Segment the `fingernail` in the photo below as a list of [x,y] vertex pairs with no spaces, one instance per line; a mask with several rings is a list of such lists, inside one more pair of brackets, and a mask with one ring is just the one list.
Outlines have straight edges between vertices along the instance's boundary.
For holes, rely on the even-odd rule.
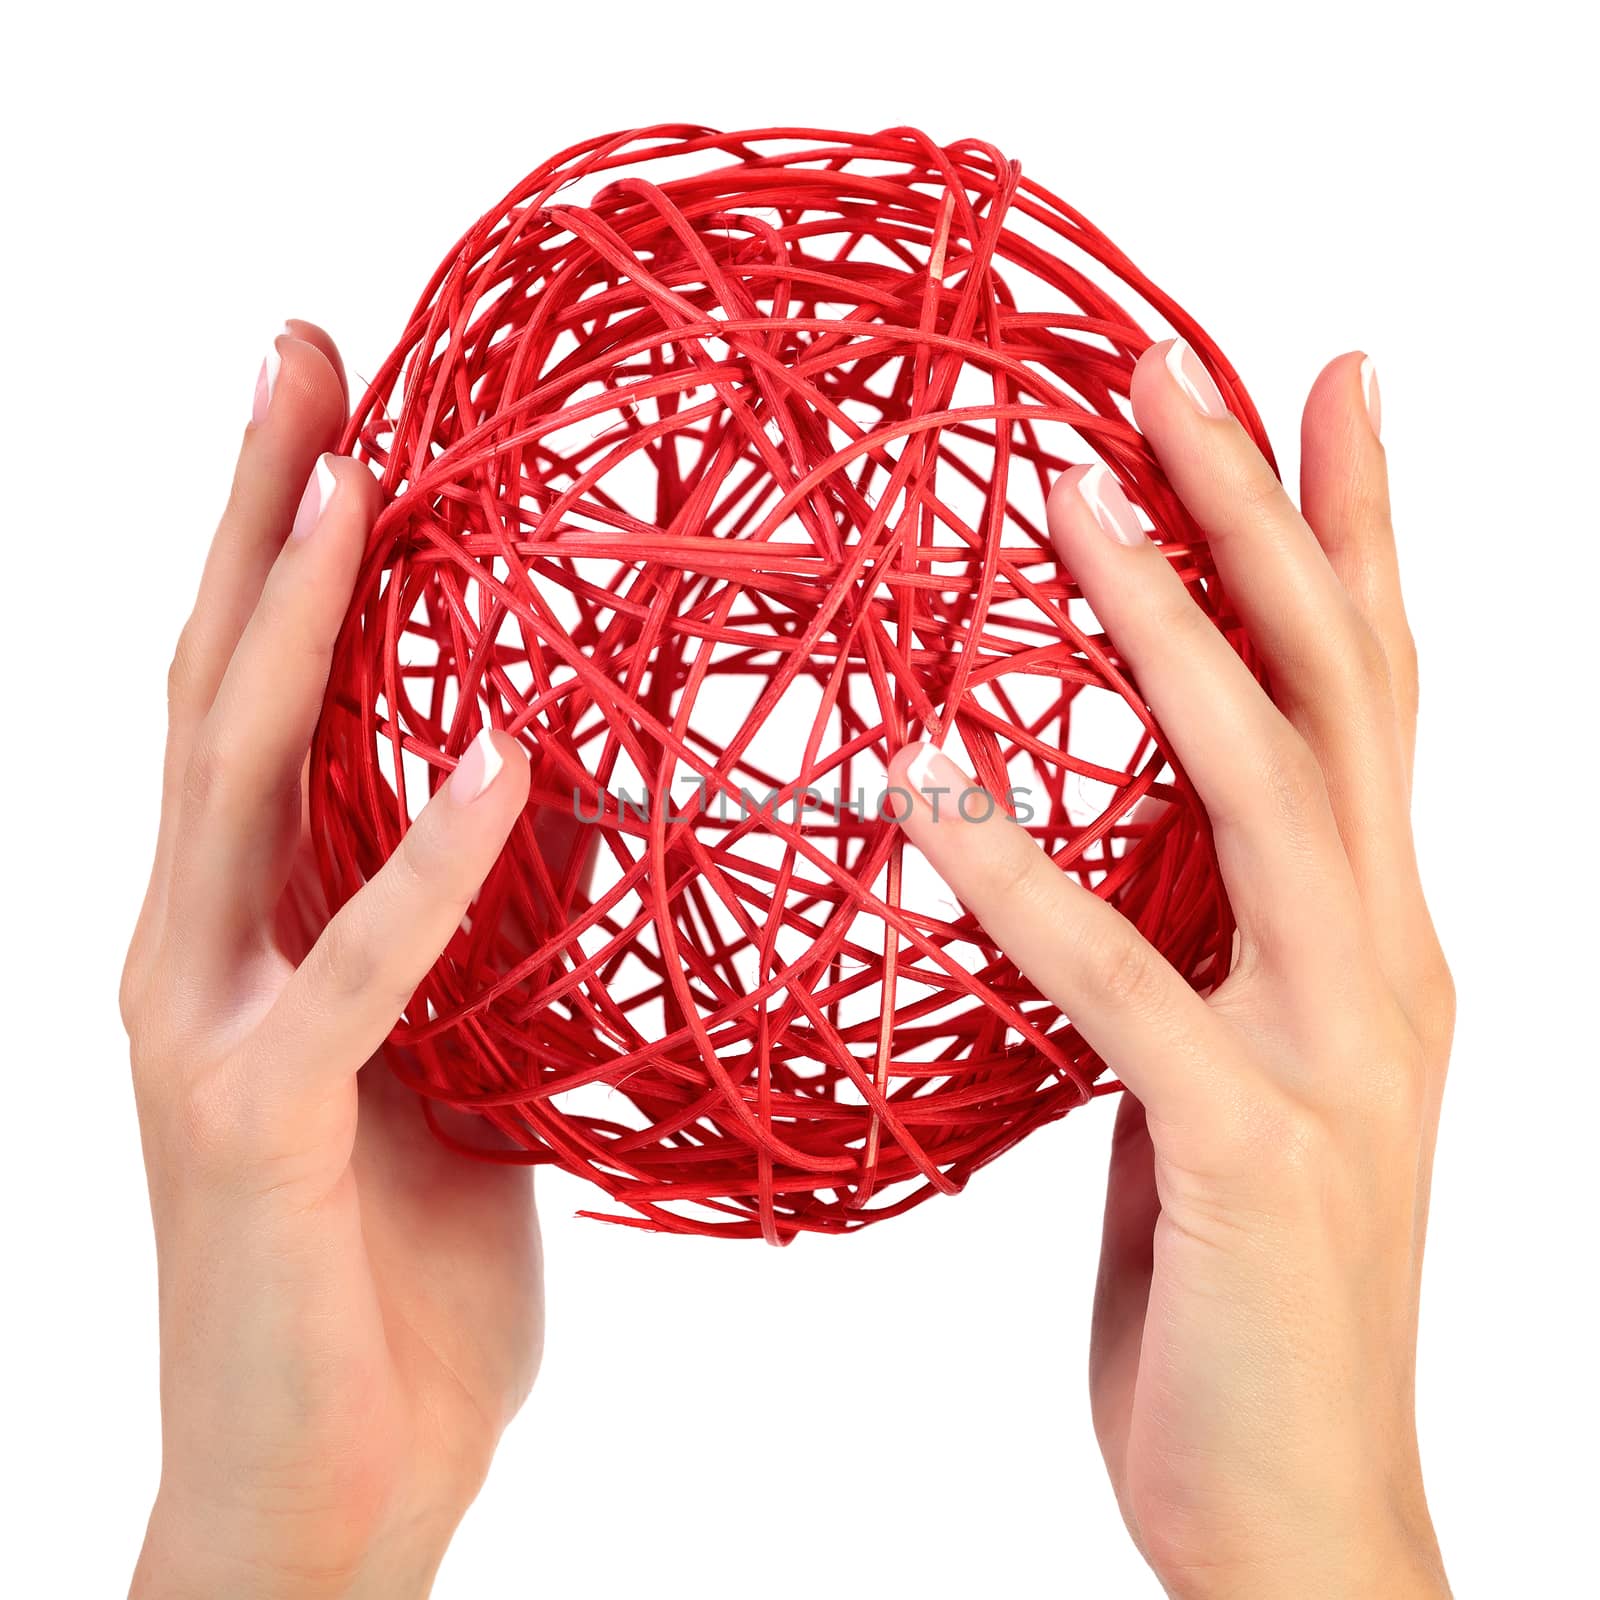
[[267,416],[281,364],[281,359],[275,340],[270,346],[259,371],[254,393],[252,412],[252,424],[259,426]]
[[958,767],[935,745],[923,744],[906,768],[907,778],[926,798],[956,794],[966,787],[968,780]]
[[1381,395],[1372,358],[1368,356],[1363,358],[1360,367],[1360,379],[1365,405],[1374,434],[1381,439],[1381,418],[1382,414]]
[[1089,509],[1101,531],[1116,543],[1126,546],[1134,546],[1148,542],[1134,510],[1111,471],[1102,463],[1095,463],[1079,476],[1075,486],[1080,497]]
[[337,478],[331,467],[329,455],[324,454],[318,458],[317,465],[304,491],[295,515],[290,537],[296,540],[305,539],[315,530],[337,487]]
[[1186,340],[1178,337],[1170,345],[1165,357],[1165,364],[1181,390],[1203,416],[1214,419],[1226,415],[1227,409],[1220,392],[1211,376]]
[[489,729],[482,729],[462,754],[447,784],[452,800],[461,805],[469,804],[483,794],[503,769],[503,758],[494,744]]

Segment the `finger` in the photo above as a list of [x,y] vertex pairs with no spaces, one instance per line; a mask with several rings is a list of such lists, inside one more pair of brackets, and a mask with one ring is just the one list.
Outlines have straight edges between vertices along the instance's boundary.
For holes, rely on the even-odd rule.
[[237,947],[247,929],[264,925],[279,900],[300,822],[299,780],[325,689],[331,656],[381,494],[372,475],[348,458],[324,455],[307,483],[288,538],[277,556],[210,709],[195,736],[185,790],[184,825],[174,867],[174,894],[182,908],[182,920],[204,950],[225,952]]
[[1371,360],[1355,351],[1330,362],[1312,387],[1302,418],[1301,503],[1305,517],[1340,582],[1383,649],[1408,774],[1414,750],[1417,691],[1417,660],[1404,608],[1390,508],[1386,454],[1380,441],[1381,403]]
[[1407,766],[1383,648],[1255,443],[1223,406],[1219,394],[1189,345],[1175,341],[1154,347],[1140,361],[1131,384],[1135,416],[1187,508],[1205,531],[1226,591],[1266,662],[1273,696],[1312,750],[1384,969],[1393,981],[1405,983],[1425,927],[1410,832]]
[[[1202,611],[1160,548],[1145,536],[1133,508],[1106,466],[1064,473],[1052,490],[1047,517],[1053,543],[1134,679],[1210,817],[1220,865],[1240,931],[1242,948],[1279,966],[1320,964],[1334,939],[1352,941],[1362,922],[1341,843],[1314,758],[1307,744],[1270,700],[1227,640]],[[1318,922],[1308,929],[1304,906],[1318,904]]]
[[[1382,676],[1400,746],[1399,771],[1391,804],[1400,815],[1408,813],[1417,713],[1417,658],[1403,604],[1389,502],[1386,455],[1380,442],[1381,401],[1370,359],[1355,351],[1330,362],[1311,389],[1302,420],[1302,502],[1306,517],[1331,567],[1380,646],[1385,670]],[[1410,1009],[1425,1003],[1436,944],[1408,828],[1367,830],[1356,827],[1349,852],[1383,964]]]
[[1144,1101],[1158,1121],[1197,1127],[1223,1099],[1216,1091],[1221,1027],[1204,1002],[1115,909],[1063,873],[1008,816],[943,753],[928,745],[914,745],[894,756],[889,771],[890,790],[908,797],[900,821],[910,839],[1019,970],[1069,1017],[1085,1040]]
[[151,932],[167,920],[170,870],[185,775],[195,729],[207,711],[277,551],[287,533],[298,498],[318,453],[335,443],[346,413],[344,377],[330,338],[311,324],[290,322],[272,344],[258,374],[251,419],[244,433],[229,500],[210,547],[192,614],[182,630],[168,674],[168,732],[163,764],[162,809],[148,891],[133,941],[137,948],[152,948]]
[[1332,768],[1351,764],[1336,758],[1359,745],[1376,755],[1389,744],[1397,754],[1381,649],[1274,472],[1244,428],[1225,410],[1219,393],[1186,341],[1155,345],[1138,362],[1131,385],[1135,417],[1185,505],[1205,533],[1228,596],[1267,662],[1274,699]]
[[168,675],[169,728],[164,769],[164,806],[157,856],[158,877],[175,820],[175,804],[195,730],[209,709],[228,662],[258,598],[267,573],[289,529],[298,500],[319,453],[334,443],[345,415],[343,380],[319,345],[295,337],[292,323],[273,343],[258,375],[251,420],[245,431],[228,502],[208,552],[193,610],[181,633]]
[[206,714],[278,551],[287,536],[304,487],[320,454],[334,447],[345,418],[343,380],[321,348],[286,331],[275,340],[258,377],[252,420],[245,431],[228,501],[207,557],[193,612],[184,628],[173,664],[170,692],[171,729],[181,758],[193,729]]
[[279,1075],[274,1091],[291,1108],[343,1087],[381,1044],[458,926],[500,851],[528,796],[528,762],[513,737],[484,731],[469,745],[452,773],[416,819],[383,869],[334,916],[315,946],[288,982],[253,1041],[250,1054],[256,1072]]

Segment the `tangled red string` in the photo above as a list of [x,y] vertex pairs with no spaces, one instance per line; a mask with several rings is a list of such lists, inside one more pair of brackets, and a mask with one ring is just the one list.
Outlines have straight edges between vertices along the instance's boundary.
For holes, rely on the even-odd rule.
[[[946,745],[1076,879],[1114,901],[1195,985],[1225,972],[1233,929],[1201,813],[1156,726],[1042,532],[1047,485],[1070,462],[1102,459],[1116,474],[1199,601],[1244,651],[1200,537],[1128,418],[1128,375],[1150,338],[1108,285],[1189,339],[1262,447],[1260,421],[1231,367],[1201,329],[1078,214],[986,143],[936,144],[924,134],[656,127],[578,144],[537,169],[453,248],[355,414],[345,445],[379,471],[386,496],[342,634],[313,754],[312,819],[326,889],[338,905],[375,872],[481,725],[516,734],[533,761],[533,796],[472,912],[405,1011],[391,1055],[441,1137],[486,1159],[551,1162],[595,1180],[644,1227],[787,1242],[799,1231],[845,1232],[947,1192],[1033,1130],[1113,1084],[1070,1023],[1020,976],[879,811],[887,756],[922,734]],[[446,1106],[493,1125],[474,1139]]]

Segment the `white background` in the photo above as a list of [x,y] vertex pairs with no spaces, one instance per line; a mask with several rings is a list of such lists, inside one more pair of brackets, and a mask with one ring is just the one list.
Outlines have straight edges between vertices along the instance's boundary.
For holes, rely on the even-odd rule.
[[[1474,6],[905,6],[690,6],[399,6],[33,7],[9,21],[4,109],[6,622],[4,980],[5,1441],[10,1595],[111,1596],[127,1581],[158,1470],[153,1256],[115,986],[153,839],[166,666],[225,487],[262,353],[286,314],[322,320],[359,373],[377,364],[444,247],[539,158],[589,132],[664,119],[873,127],[906,121],[993,140],[1086,212],[1207,325],[1247,379],[1293,482],[1301,397],[1325,358],[1356,345],[1375,354],[1425,696],[1416,805],[1425,873],[1461,991],[1460,1031],[1439,1157],[1420,1367],[1421,1424],[1434,1513],[1461,1596],[1576,1594],[1592,1550],[1594,1046],[1594,383],[1592,130],[1579,117],[1591,47],[1538,3],[1481,26]],[[543,1184],[551,1308],[545,1373],[447,1559],[438,1595],[915,1596],[1156,1593],[1121,1529],[1091,1435],[1083,1371],[1110,1103],[1104,1101],[1039,1134],[951,1199],[847,1241],[804,1240],[789,1251],[651,1236],[572,1220],[588,1193],[559,1174]]]

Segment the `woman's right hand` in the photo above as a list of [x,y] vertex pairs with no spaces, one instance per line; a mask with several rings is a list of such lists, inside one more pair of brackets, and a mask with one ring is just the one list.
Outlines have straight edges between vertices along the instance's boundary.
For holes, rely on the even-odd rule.
[[1302,517],[1189,348],[1175,341],[1145,354],[1132,382],[1134,417],[1208,540],[1228,593],[1268,664],[1275,705],[1191,597],[1105,468],[1071,471],[1054,487],[1048,520],[1059,551],[1166,733],[1208,813],[1240,936],[1234,969],[1209,997],[1198,996],[1111,905],[1057,869],[998,808],[956,804],[971,781],[942,754],[920,745],[895,758],[890,781],[909,793],[904,828],[993,938],[1043,994],[1056,1001],[1127,1086],[1114,1137],[1091,1357],[1092,1403],[1101,1446],[1128,1528],[1170,1594],[1188,1597],[1442,1596],[1448,1592],[1424,1496],[1412,1413],[1416,1319],[1432,1154],[1453,1022],[1453,989],[1420,889],[1408,818],[1417,668],[1402,610],[1371,367],[1354,354],[1329,365],[1305,411]]

